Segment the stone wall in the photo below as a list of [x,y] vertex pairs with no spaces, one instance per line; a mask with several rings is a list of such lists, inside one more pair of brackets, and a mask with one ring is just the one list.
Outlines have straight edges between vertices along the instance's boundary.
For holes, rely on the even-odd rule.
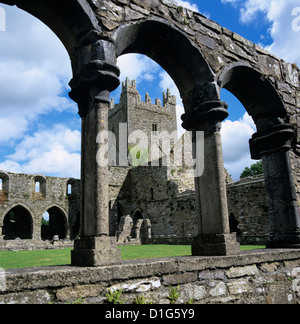
[[254,177],[252,178],[243,179],[237,182],[227,185],[227,190],[229,214],[230,216],[231,230],[237,232],[239,241],[245,245],[258,244],[267,245],[270,230],[269,225],[270,224],[265,186],[265,182],[263,177]]
[[[78,214],[80,210],[80,181],[74,179],[66,178],[45,177],[40,175],[27,175],[0,171],[0,178],[2,181],[2,185],[0,207],[0,239],[4,245],[3,240],[21,239],[37,241],[41,241],[43,236],[41,222],[45,212],[49,212],[50,222],[50,227],[52,226],[53,232],[52,239],[54,235],[59,235],[59,239],[70,240],[73,235],[79,235],[74,233]],[[55,228],[55,223],[61,224],[60,228]],[[16,234],[12,233],[17,228]],[[26,228],[26,234],[24,229],[21,227]],[[27,242],[24,242],[25,247]]]
[[[136,212],[140,212],[144,218],[151,220],[152,243],[163,244],[191,244],[192,238],[197,235],[198,225],[195,196],[194,179],[187,171],[180,168],[171,170],[165,167],[139,167],[130,169],[127,176],[126,181],[123,182],[125,188],[120,187],[119,196],[115,199],[120,205],[124,215],[130,215],[133,219]],[[231,182],[227,184],[227,194],[231,228],[231,232],[237,232],[239,241],[245,245],[263,245],[267,244],[269,236],[269,218],[266,193],[265,188],[265,182],[263,177],[254,177],[241,180],[237,182]],[[111,213],[111,220],[117,224],[116,213]]]
[[105,296],[108,291],[124,289],[120,300],[127,299],[126,304],[133,304],[136,297],[145,297],[147,301],[156,304],[170,304],[168,297],[170,286],[176,287],[180,285],[178,304],[185,304],[192,300],[193,304],[298,304],[300,300],[300,250],[272,250],[258,251],[244,252],[241,256],[221,257],[184,257],[165,259],[128,261],[119,265],[96,268],[56,267],[14,270],[8,270],[2,274],[0,289],[0,304],[34,304],[69,303],[81,299],[90,304],[100,304],[108,302]]
[[[186,244],[190,243],[190,238],[197,236],[197,220],[196,213],[195,198],[193,190],[189,190],[187,187],[191,179],[187,177],[187,182],[181,181],[182,186],[178,186],[180,174],[175,174],[171,175],[170,170],[166,167],[142,167],[131,168],[115,202],[114,205],[119,204],[122,214],[131,216],[134,221],[135,214],[139,213],[145,220],[149,219],[151,224],[152,242],[167,243],[172,241],[176,242],[178,238],[181,243],[187,238]],[[118,214],[115,207],[111,215],[111,224],[118,224]],[[185,177],[183,171],[181,175],[184,180]]]
[[[126,168],[112,167],[109,171],[110,184],[109,188],[110,210],[110,234],[115,237],[122,216],[131,216],[133,226],[138,213],[144,220],[148,220],[151,227],[148,243],[157,244],[191,244],[193,239],[197,235],[198,227],[195,200],[194,179],[184,170],[180,168],[171,170],[165,167],[148,167]],[[6,249],[16,249],[51,248],[64,246],[60,240],[50,245],[43,242],[41,222],[44,212],[54,207],[61,211],[65,218],[64,227],[67,235],[61,239],[67,241],[74,238],[79,232],[80,205],[79,194],[80,180],[7,173],[2,172],[2,178],[6,179],[2,184],[2,199],[0,203],[0,223],[4,229],[4,218],[13,208],[20,206],[31,215],[32,231],[31,237],[3,241],[5,234],[3,232],[1,248]],[[231,230],[240,232],[239,239],[242,244],[267,244],[269,229],[269,219],[263,178],[250,178],[234,183],[227,184],[227,191],[229,207],[229,213],[235,220],[235,227]],[[35,192],[35,179],[45,180],[45,185],[40,193]],[[72,192],[68,194],[68,184],[72,184]],[[130,244],[142,242],[132,240]]]

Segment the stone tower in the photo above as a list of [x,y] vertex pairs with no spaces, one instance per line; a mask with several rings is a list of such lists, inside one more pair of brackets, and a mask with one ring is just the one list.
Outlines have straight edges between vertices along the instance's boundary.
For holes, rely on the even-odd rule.
[[[151,99],[147,92],[145,96],[145,101],[142,101],[140,95],[137,90],[135,80],[132,81],[127,78],[122,84],[122,91],[119,104],[115,104],[112,99],[109,115],[109,130],[116,135],[117,152],[119,152],[119,142],[123,140],[126,136],[120,135],[120,124],[126,125],[127,136],[127,149],[124,153],[132,146],[137,145],[144,147],[145,144],[149,150],[154,145],[161,146],[159,142],[161,140],[160,135],[163,131],[173,135],[174,141],[177,140],[176,100],[176,96],[172,96],[169,89],[163,93],[163,101],[156,99],[154,104],[152,104]],[[154,139],[153,135],[158,137],[157,144]],[[165,152],[164,153],[169,154],[169,152]]]

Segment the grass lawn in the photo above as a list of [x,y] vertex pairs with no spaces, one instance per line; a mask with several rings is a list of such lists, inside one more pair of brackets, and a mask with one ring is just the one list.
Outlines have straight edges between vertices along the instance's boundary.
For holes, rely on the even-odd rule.
[[[0,252],[0,267],[4,269],[8,269],[32,267],[44,266],[67,265],[71,264],[71,248],[60,250],[30,251],[24,251],[16,252],[6,251]],[[159,245],[143,245],[141,246],[123,246],[119,247],[121,251],[123,260],[168,257],[185,256],[191,256],[191,246],[181,246]],[[265,249],[265,246],[242,246],[241,250]]]

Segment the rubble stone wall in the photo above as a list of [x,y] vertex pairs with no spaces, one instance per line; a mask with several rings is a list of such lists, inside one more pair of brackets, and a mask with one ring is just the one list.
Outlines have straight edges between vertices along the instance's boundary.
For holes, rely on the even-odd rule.
[[123,263],[119,265],[94,268],[60,267],[14,270],[8,270],[1,273],[2,285],[0,285],[0,304],[30,304],[69,303],[79,300],[91,304],[100,304],[107,303],[106,295],[109,291],[124,289],[120,300],[132,305],[137,297],[144,297],[146,301],[156,304],[170,304],[169,295],[170,286],[175,287],[180,286],[179,292],[180,296],[176,303],[183,304],[190,302],[194,304],[298,304],[300,300],[300,252],[295,250],[260,251],[256,250],[238,256],[224,257],[183,257],[166,259],[146,260],[137,260]]

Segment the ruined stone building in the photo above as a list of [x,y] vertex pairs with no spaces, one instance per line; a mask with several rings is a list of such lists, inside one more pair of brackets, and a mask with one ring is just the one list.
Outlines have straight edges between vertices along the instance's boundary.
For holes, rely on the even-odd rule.
[[[103,156],[96,154],[106,142],[98,134],[108,130],[108,117],[111,103],[110,95],[120,84],[120,70],[117,65],[117,58],[124,54],[137,53],[146,55],[160,65],[169,74],[176,84],[182,98],[185,112],[182,117],[183,128],[194,133],[204,131],[205,154],[203,175],[195,177],[195,208],[197,232],[192,245],[192,254],[196,256],[211,255],[216,256],[237,255],[241,252],[235,234],[230,232],[229,215],[220,130],[222,123],[228,116],[228,105],[220,99],[220,92],[224,87],[237,97],[255,122],[256,130],[250,141],[251,158],[263,161],[267,207],[262,205],[262,210],[268,210],[270,222],[269,248],[300,248],[300,219],[299,215],[300,197],[300,87],[298,67],[270,54],[257,45],[200,14],[181,7],[172,0],[26,0],[0,0],[5,4],[16,5],[44,22],[60,39],[69,54],[73,72],[70,96],[77,104],[82,122],[81,182],[80,187],[80,236],[75,241],[72,256],[72,265],[95,266],[120,264],[121,257],[114,238],[110,237],[111,222],[109,209],[110,201],[110,191],[109,166],[98,164]],[[193,221],[193,204],[190,203],[188,216],[180,227],[181,233],[191,233]],[[155,204],[155,176],[151,187],[145,194],[145,199],[134,200],[142,204],[147,200]],[[164,200],[171,212],[175,212],[177,207],[183,212],[186,206],[180,206]],[[175,188],[168,180],[165,185],[171,193]],[[122,200],[124,192],[116,190],[117,200]],[[137,206],[135,219],[140,219],[142,212]],[[167,218],[163,215],[157,215],[158,224]],[[201,158],[201,152],[196,147],[195,154],[196,159]],[[26,189],[26,197],[32,198],[32,189]],[[231,222],[232,227],[240,226],[236,220]],[[155,219],[148,226],[155,230]],[[231,211],[232,219],[236,218],[237,211]],[[155,131],[155,123],[151,118],[149,122]],[[0,226],[5,228],[2,215]],[[136,236],[141,227],[136,225]],[[111,202],[112,207],[117,211],[118,207]],[[131,198],[137,196],[137,192],[133,192]],[[240,196],[237,189],[234,197]],[[122,211],[125,215],[132,211]]]
[[[56,246],[66,245],[58,240],[69,241],[77,236],[79,231],[80,197],[80,181],[75,179],[47,177],[40,175],[28,175],[0,171],[0,248],[27,249],[46,248]],[[48,222],[42,224],[42,220],[46,212]],[[56,242],[52,242],[54,237],[56,237]]]
[[[133,167],[127,158],[127,166],[110,166],[109,171],[109,206],[110,210],[109,225],[110,236],[117,236],[118,244],[191,244],[198,231],[194,179],[186,165],[174,166],[162,166],[162,159],[156,167],[150,165]],[[0,172],[0,248],[23,249],[58,247],[72,245],[72,241],[79,235],[80,219],[80,180]],[[119,124],[123,123],[127,128],[128,136],[136,131],[143,131],[150,139],[153,132],[175,134],[177,140],[176,99],[169,92],[163,93],[163,101],[156,99],[153,105],[148,94],[142,99],[136,88],[136,82],[128,79],[122,84],[122,91],[119,103],[115,105],[112,101],[109,113],[109,130],[119,137]],[[263,178],[247,179],[234,183],[227,174],[227,190],[231,232],[237,232],[240,242],[249,244],[266,243],[268,239],[269,228],[268,209]],[[42,221],[45,212],[49,212],[49,224],[45,225]],[[169,150],[180,143],[179,139],[176,143],[170,143]],[[126,140],[126,153],[129,145]]]

